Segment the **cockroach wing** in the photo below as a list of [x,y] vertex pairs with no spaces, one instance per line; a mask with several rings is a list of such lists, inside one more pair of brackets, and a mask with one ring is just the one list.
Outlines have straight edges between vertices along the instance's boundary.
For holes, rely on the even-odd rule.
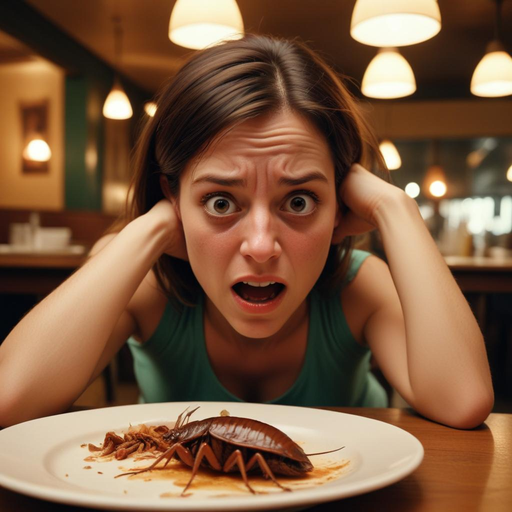
[[309,465],[311,464],[301,447],[296,444],[292,439],[283,432],[276,428],[270,425],[259,421],[246,418],[228,417],[219,417],[213,419],[209,429],[210,435],[218,439],[232,444],[238,446],[275,454],[279,456],[288,458],[298,462],[304,462]]
[[204,436],[207,434],[210,426],[210,424],[213,418],[210,418],[205,420],[193,421],[178,429],[178,437],[177,441],[183,443],[187,443]]

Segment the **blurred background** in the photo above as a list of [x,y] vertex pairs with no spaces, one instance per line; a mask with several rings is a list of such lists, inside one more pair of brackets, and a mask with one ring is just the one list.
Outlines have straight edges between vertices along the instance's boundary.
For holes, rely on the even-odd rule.
[[[0,340],[4,339],[20,318],[82,264],[90,247],[113,222],[125,203],[130,175],[130,153],[137,135],[154,110],[153,96],[198,48],[240,33],[261,33],[300,39],[323,55],[337,72],[347,77],[347,83],[377,134],[394,183],[416,199],[424,219],[479,321],[485,337],[497,396],[495,411],[512,411],[512,62],[512,0],[412,0],[408,2],[368,0],[1,0],[0,15]],[[122,350],[117,359],[81,400],[89,405],[133,402],[137,399],[129,352]],[[384,257],[377,232],[364,245]]]

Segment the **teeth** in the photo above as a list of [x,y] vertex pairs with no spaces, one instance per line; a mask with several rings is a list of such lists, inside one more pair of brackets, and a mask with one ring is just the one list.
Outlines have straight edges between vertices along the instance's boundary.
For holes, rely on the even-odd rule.
[[267,287],[267,286],[275,284],[275,282],[260,282],[262,283],[254,282],[243,282],[243,284],[246,284],[255,287]]

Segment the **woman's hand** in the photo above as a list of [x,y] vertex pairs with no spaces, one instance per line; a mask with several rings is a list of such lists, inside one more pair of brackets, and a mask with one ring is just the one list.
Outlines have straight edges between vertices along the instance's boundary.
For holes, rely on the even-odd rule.
[[174,201],[166,199],[162,199],[151,208],[143,217],[150,222],[156,222],[158,226],[164,224],[167,229],[166,243],[162,252],[177,258],[188,260],[185,237],[182,224],[177,211],[177,206]]
[[337,230],[338,237],[341,239],[347,236],[362,234],[378,228],[378,212],[390,201],[400,200],[404,195],[402,190],[386,182],[356,163],[352,165],[348,174],[340,186],[339,193],[341,202],[349,209],[341,214],[341,221]]

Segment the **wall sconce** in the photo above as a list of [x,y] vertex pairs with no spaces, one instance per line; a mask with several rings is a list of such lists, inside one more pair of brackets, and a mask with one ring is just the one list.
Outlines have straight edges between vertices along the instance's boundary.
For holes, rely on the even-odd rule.
[[51,157],[51,151],[48,142],[48,99],[37,103],[27,104],[20,105],[21,118],[22,124],[22,172],[27,173],[45,173],[49,172],[49,167],[48,163]]

